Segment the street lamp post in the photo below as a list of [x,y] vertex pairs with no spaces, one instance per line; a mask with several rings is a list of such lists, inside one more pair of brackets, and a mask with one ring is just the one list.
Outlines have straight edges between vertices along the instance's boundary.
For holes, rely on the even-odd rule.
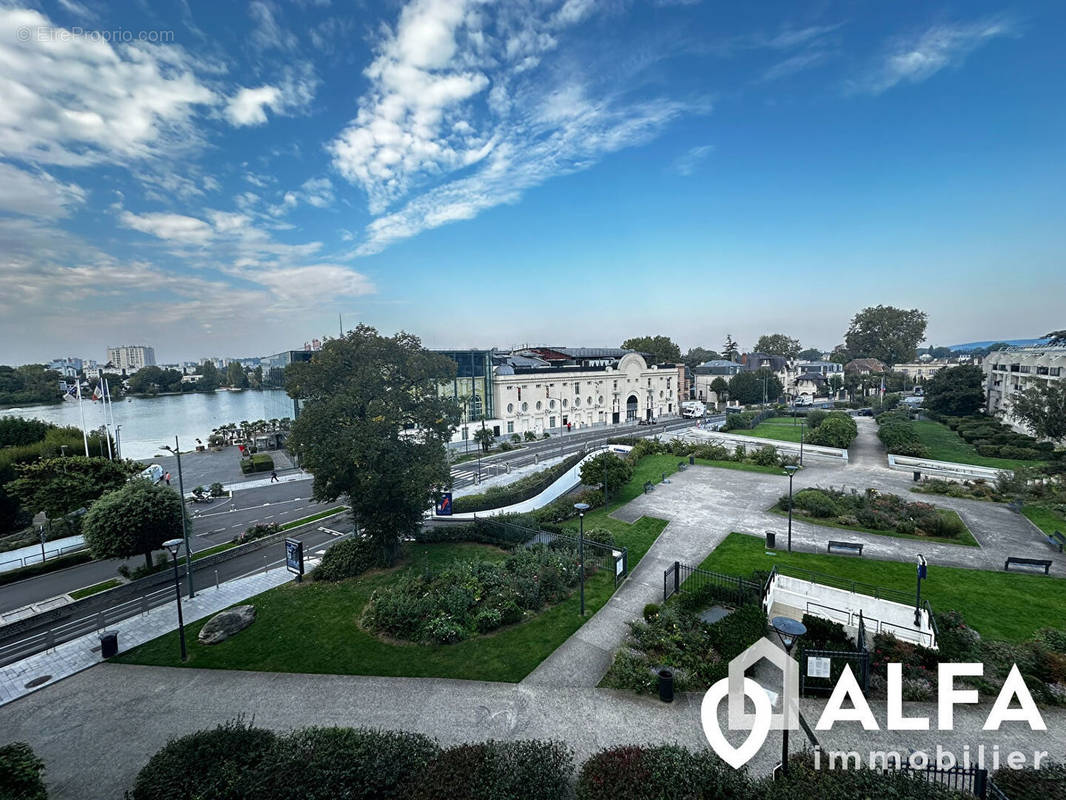
[[186,553],[186,562],[188,593],[190,600],[194,597],[194,590],[191,551],[189,540],[189,525],[186,517],[185,498],[184,493],[179,440],[175,435],[175,446],[163,445],[162,448],[171,452],[176,456],[179,487],[179,496],[181,503],[181,508],[183,536]]
[[921,623],[920,609],[921,603],[921,583],[923,579],[927,577],[927,561],[923,554],[918,554],[917,559],[917,584],[915,614],[914,623],[916,627],[920,627]]
[[801,427],[800,452],[800,465],[803,466],[804,441],[805,437],[805,417],[801,419],[800,425]]
[[576,503],[573,507],[579,511],[579,561],[580,591],[580,613],[583,618],[585,614],[584,586],[585,578],[585,574],[583,548],[584,543],[583,530],[583,517],[590,506],[585,503]]
[[177,554],[183,543],[183,539],[171,539],[162,544],[170,552],[173,562],[175,587],[179,628],[181,660],[184,663],[187,659],[187,653],[182,610],[180,580],[179,576]]
[[788,465],[785,468],[789,478],[789,498],[788,521],[788,552],[792,553],[792,504],[793,482],[794,475],[799,467],[795,465]]
[[[797,640],[808,632],[802,623],[787,617],[774,617],[770,624],[778,634],[784,647],[786,655],[790,657],[791,651]],[[781,775],[786,776],[788,772],[789,745],[788,741],[789,727],[791,723],[790,715],[791,699],[788,684],[788,667],[783,668],[782,706],[783,720],[782,731],[783,735],[782,750]],[[799,687],[791,687],[791,691],[796,691]]]

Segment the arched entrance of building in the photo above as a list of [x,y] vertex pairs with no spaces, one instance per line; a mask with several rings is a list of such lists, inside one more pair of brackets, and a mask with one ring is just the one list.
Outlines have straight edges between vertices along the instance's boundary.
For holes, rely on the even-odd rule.
[[627,421],[637,419],[638,411],[638,399],[636,395],[632,394],[628,398],[626,402],[626,417]]

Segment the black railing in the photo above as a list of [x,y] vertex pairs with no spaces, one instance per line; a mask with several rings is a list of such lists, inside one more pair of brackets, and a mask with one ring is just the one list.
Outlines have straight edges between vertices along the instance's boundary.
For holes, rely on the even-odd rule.
[[676,562],[664,571],[663,588],[663,602],[678,591],[697,591],[709,586],[715,587],[718,597],[738,605],[755,604],[760,603],[762,588],[759,584],[743,578],[709,571]]
[[921,769],[904,764],[882,769],[882,774],[900,773],[935,784],[985,800],[991,797],[1001,800],[1005,797],[999,789],[995,789],[996,794],[989,794],[989,780],[987,770],[976,767],[965,768],[958,766],[947,769],[941,769],[931,765]]

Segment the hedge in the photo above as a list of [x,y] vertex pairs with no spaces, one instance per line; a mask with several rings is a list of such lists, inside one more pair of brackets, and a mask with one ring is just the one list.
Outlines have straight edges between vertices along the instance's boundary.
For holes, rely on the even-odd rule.
[[64,555],[41,562],[36,563],[12,570],[0,573],[0,586],[80,564],[94,560],[88,549]]
[[482,493],[453,498],[453,513],[469,513],[504,507],[525,501],[541,493],[581,461],[585,457],[585,453],[576,453],[566,458],[560,463],[519,479],[511,484],[491,488]]
[[899,408],[885,412],[877,416],[876,420],[879,426],[878,435],[888,452],[897,455],[917,457],[928,457],[928,449],[921,441],[919,436],[913,426],[909,410]]
[[357,536],[337,542],[326,550],[319,564],[310,574],[314,581],[338,581],[359,576],[371,568],[384,566],[383,552],[379,544],[375,544],[372,540]]
[[272,458],[269,454],[261,453],[256,453],[247,458],[241,459],[240,464],[241,470],[243,474],[248,474],[257,472],[274,471],[274,462]]
[[443,751],[434,759],[410,796],[411,800],[514,800],[556,800],[570,797],[570,783],[573,772],[573,757],[569,748],[561,743],[532,740],[503,742],[490,740],[482,743],[461,745]]
[[30,745],[22,742],[14,742],[0,747],[0,798],[15,800],[47,800],[47,792],[41,776],[44,770],[44,762],[36,756]]
[[708,751],[692,752],[678,745],[645,746],[625,745],[607,749],[595,754],[584,763],[579,774],[576,791],[579,800],[659,800],[663,798],[682,798],[686,800],[753,799],[757,796],[755,782],[743,771],[734,770]]

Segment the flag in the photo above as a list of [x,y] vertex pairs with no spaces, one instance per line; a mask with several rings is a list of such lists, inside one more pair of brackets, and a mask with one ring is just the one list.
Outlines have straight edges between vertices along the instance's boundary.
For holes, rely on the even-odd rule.
[[65,397],[68,397],[72,399],[77,399],[79,395],[77,382],[68,386],[67,388]]
[[93,392],[91,398],[93,402],[100,400],[104,397],[101,389],[101,385],[98,383]]

